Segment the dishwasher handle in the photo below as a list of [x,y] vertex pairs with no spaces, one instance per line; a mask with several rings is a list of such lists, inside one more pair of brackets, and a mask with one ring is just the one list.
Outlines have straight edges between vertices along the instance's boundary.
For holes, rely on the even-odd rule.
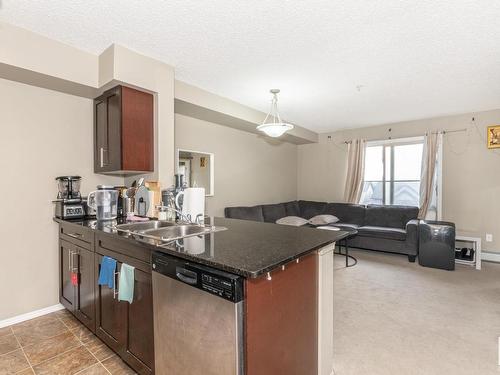
[[181,267],[177,266],[179,267],[176,267],[176,277],[180,280],[188,284],[193,285],[197,285],[198,281],[198,277],[197,273],[189,270],[185,268]]

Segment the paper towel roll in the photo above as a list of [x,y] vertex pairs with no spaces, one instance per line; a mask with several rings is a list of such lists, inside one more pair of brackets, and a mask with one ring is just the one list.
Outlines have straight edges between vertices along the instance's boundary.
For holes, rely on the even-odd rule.
[[189,215],[193,221],[196,220],[197,216],[201,214],[203,219],[205,210],[205,188],[184,188],[184,194],[182,208],[182,213],[185,215]]

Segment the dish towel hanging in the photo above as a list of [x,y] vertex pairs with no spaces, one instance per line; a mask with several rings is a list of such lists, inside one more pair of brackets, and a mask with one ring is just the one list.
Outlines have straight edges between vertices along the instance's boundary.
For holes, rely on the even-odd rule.
[[116,268],[116,260],[110,257],[104,256],[102,259],[98,282],[99,285],[106,285],[110,288],[114,288],[114,282],[115,278],[114,276]]
[[119,282],[118,301],[128,301],[129,303],[133,303],[134,293],[135,271],[134,267],[127,264],[123,263],[121,267],[121,270],[119,278]]

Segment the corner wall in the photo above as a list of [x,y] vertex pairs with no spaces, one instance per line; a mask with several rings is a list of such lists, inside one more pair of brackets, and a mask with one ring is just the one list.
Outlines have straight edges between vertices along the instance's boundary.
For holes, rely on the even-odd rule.
[[[363,138],[368,140],[406,137],[422,135],[428,131],[461,129],[468,128],[466,132],[444,134],[443,147],[443,220],[455,222],[459,232],[483,239],[483,249],[490,251],[500,252],[500,227],[498,223],[500,207],[500,150],[494,151],[486,148],[486,129],[488,125],[500,124],[500,110],[484,112],[420,120],[341,131],[321,135],[319,144],[300,145],[298,152],[298,199],[329,201],[342,201],[346,174],[346,162],[347,148],[343,141],[355,138]],[[485,242],[485,233],[493,234],[494,242]],[[475,117],[477,128],[472,125],[471,118]]]
[[206,198],[207,214],[217,216],[224,216],[224,208],[228,206],[245,205],[254,205],[268,203],[278,203],[297,199],[297,146],[289,143],[275,141],[269,138],[238,130],[178,114],[175,114],[175,149],[181,148],[198,151],[214,153],[214,160],[215,192],[214,196]]

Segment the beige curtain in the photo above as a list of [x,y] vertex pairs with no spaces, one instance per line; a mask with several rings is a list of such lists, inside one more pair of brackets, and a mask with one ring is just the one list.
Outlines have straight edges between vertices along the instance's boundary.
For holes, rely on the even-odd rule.
[[359,203],[362,194],[364,173],[365,155],[365,141],[361,139],[354,139],[348,146],[347,173],[345,188],[344,200],[349,203]]
[[434,193],[436,166],[438,147],[438,133],[430,133],[425,136],[422,159],[421,177],[420,186],[420,208],[418,216],[421,219],[425,219]]

